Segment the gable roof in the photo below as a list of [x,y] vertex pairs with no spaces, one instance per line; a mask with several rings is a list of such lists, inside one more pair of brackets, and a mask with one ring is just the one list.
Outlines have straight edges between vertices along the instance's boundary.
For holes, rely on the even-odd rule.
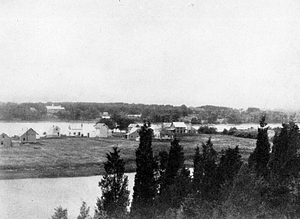
[[2,133],[0,136],[3,138],[7,137],[10,138],[6,133]]
[[25,132],[21,135],[23,135],[29,132],[33,132],[37,135],[39,134],[34,130],[31,128],[29,129]]
[[179,127],[183,128],[187,128],[186,124],[183,122],[173,122],[172,125],[176,128],[181,128]]
[[133,134],[135,132],[141,129],[139,128],[141,127],[134,127],[129,131],[130,132],[126,134],[128,135]]
[[96,129],[102,127],[103,127],[103,126],[108,128],[108,126],[104,123],[98,123],[95,125],[94,126]]

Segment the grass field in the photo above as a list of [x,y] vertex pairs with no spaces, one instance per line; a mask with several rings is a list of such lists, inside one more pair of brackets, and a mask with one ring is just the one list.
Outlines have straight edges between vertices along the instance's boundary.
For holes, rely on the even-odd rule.
[[[138,146],[139,142],[122,139],[113,138],[105,139],[83,138],[63,138],[61,139],[41,139],[39,144],[31,144],[8,148],[0,148],[0,179],[26,178],[47,177],[62,177],[87,176],[103,174],[103,164],[106,160],[106,153],[110,151],[112,147],[117,146],[121,149],[121,157],[126,161],[126,171],[131,172],[135,171],[135,151]],[[248,157],[250,152],[254,149],[256,140],[250,139],[240,138],[224,135],[211,135],[215,150],[220,151],[229,147],[234,147],[239,144],[241,154],[244,160]],[[184,149],[187,165],[192,165],[192,161],[195,148],[208,140],[209,135],[202,134],[194,136],[183,136],[180,142]],[[170,142],[153,141],[152,143],[154,154],[158,154],[159,152],[164,150],[168,151],[170,147]]]

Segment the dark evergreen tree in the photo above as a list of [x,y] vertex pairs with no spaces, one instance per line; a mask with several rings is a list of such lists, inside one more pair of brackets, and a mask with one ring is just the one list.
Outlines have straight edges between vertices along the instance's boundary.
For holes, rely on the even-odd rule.
[[146,124],[146,122],[141,128],[139,132],[140,138],[140,142],[139,146],[136,151],[136,170],[135,181],[133,191],[133,199],[132,203],[131,212],[133,217],[144,218],[151,218],[154,213],[153,205],[154,207],[154,201],[157,191],[157,186],[155,177],[158,167],[157,163],[153,156],[152,145],[152,135],[153,131],[150,127],[150,123]]
[[239,149],[237,145],[234,149],[229,148],[224,151],[223,149],[221,153],[222,153],[218,167],[218,174],[220,182],[221,183],[227,183],[231,184],[234,178],[240,169],[243,163],[241,159],[241,155],[239,153]]
[[266,176],[268,172],[268,170],[267,165],[269,160],[270,154],[270,145],[268,135],[268,129],[266,121],[265,123],[266,117],[267,116],[262,116],[260,122],[260,127],[258,128],[258,132],[256,146],[255,150],[250,155],[248,162],[250,166],[254,168],[257,174],[257,176]]
[[200,149],[197,145],[195,152],[194,159],[194,168],[192,186],[193,184],[193,189],[195,193],[199,193],[200,191],[202,181],[203,173],[203,158],[201,154],[200,153]]
[[179,144],[179,140],[175,139],[171,143],[170,152],[169,150],[168,162],[165,173],[164,178],[161,183],[160,191],[159,196],[159,205],[161,213],[165,212],[168,208],[176,208],[180,207],[181,201],[188,195],[190,188],[190,172],[185,168],[184,163],[184,156],[183,147]]
[[283,127],[281,128],[280,133],[276,133],[274,138],[271,156],[270,161],[270,167],[273,175],[284,179],[292,175],[297,177],[300,168],[299,157],[300,146],[299,129],[295,123],[291,122],[288,124],[282,124]]
[[110,217],[116,218],[123,217],[127,212],[127,207],[129,204],[129,190],[127,189],[128,185],[128,177],[124,175],[125,165],[124,161],[120,157],[120,151],[117,147],[113,147],[113,152],[107,153],[107,162],[103,165],[106,172],[103,176],[102,180],[99,183],[99,187],[100,185],[102,191],[102,195],[101,199],[98,199],[97,204],[96,214],[102,214],[102,212],[106,213]]

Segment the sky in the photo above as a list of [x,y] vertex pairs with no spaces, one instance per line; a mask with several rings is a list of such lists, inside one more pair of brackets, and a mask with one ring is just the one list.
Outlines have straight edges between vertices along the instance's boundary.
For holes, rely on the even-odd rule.
[[9,102],[120,102],[133,103],[185,105],[189,106],[216,105],[238,108],[255,107],[273,109],[300,109],[300,1],[296,0],[142,0],[9,0],[0,0],[0,101]]

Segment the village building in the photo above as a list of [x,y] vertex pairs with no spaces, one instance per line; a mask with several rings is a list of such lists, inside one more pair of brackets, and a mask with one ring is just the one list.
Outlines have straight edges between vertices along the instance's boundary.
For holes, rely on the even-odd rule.
[[161,126],[160,126],[156,124],[151,124],[150,128],[153,130],[153,137],[156,139],[160,139],[161,137],[161,128],[162,130]]
[[140,127],[134,127],[126,134],[126,138],[130,140],[137,140],[139,137],[139,133]]
[[46,106],[47,112],[47,114],[54,114],[60,111],[62,111],[66,109],[60,105],[58,106],[54,106],[54,104],[51,105],[53,106]]
[[102,119],[109,119],[112,117],[107,113],[109,112],[103,112],[101,116]]
[[133,119],[137,118],[141,118],[142,116],[142,114],[128,114],[127,117]]
[[198,129],[193,126],[191,125],[193,124],[188,124],[186,125],[187,129],[186,127],[186,133],[193,134],[194,134],[198,133]]
[[142,127],[143,125],[143,123],[132,123],[128,125],[127,130],[129,133],[131,129],[134,128]]
[[21,143],[36,143],[37,141],[37,137],[38,133],[31,128],[28,130],[20,137]]
[[110,131],[107,125],[103,123],[97,123],[95,126],[96,131],[95,135],[97,135],[94,137],[107,138],[112,136],[112,134],[111,129]]
[[53,125],[49,130],[46,135],[48,137],[57,137],[61,136],[61,129],[57,126]]
[[12,145],[12,140],[7,134],[3,133],[0,135],[0,147],[11,147]]
[[171,126],[170,128],[174,129],[174,133],[179,134],[187,133],[186,132],[187,127],[186,124],[183,122],[172,122]]
[[68,130],[68,136],[79,137],[83,137],[84,133],[83,135],[83,124],[71,124],[73,125],[69,125]]

